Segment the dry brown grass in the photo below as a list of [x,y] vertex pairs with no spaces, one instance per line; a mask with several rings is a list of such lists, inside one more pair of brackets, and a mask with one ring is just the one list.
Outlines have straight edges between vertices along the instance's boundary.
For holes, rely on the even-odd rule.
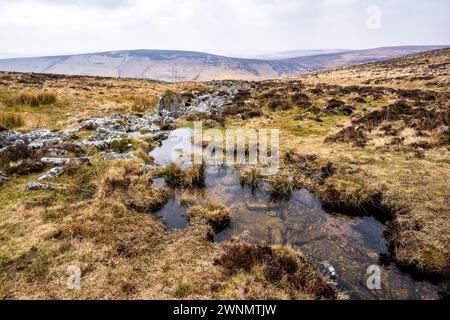
[[56,94],[49,92],[23,92],[16,95],[11,96],[4,99],[4,104],[9,107],[20,105],[27,105],[32,107],[36,107],[42,105],[47,105],[54,104],[57,100]]
[[[242,292],[241,287],[245,282],[238,284],[235,276],[230,278],[229,273],[214,260],[229,249],[209,241],[215,222],[226,220],[228,211],[225,207],[204,202],[191,211],[192,216],[189,226],[183,230],[166,230],[164,225],[150,214],[139,214],[130,204],[147,208],[149,203],[159,202],[163,197],[156,188],[150,187],[151,175],[139,173],[140,163],[127,161],[116,161],[103,166],[94,163],[93,168],[86,168],[68,167],[64,176],[55,181],[73,192],[75,185],[95,183],[97,192],[88,200],[62,194],[41,192],[23,193],[23,184],[34,176],[15,180],[0,196],[0,228],[2,235],[0,246],[0,297],[4,299],[216,299],[228,297],[243,298],[323,298],[309,292],[312,288],[301,284],[276,286],[257,276],[252,280],[249,292]],[[81,268],[81,290],[68,289],[66,285],[68,268],[74,265]],[[308,268],[317,279],[321,279],[319,275]],[[323,282],[315,282],[320,287]]]
[[20,127],[24,125],[24,120],[22,115],[17,113],[2,113],[4,114],[0,114],[0,130],[12,130]]
[[211,202],[204,202],[204,203],[193,207],[189,209],[187,213],[192,220],[201,220],[205,221],[212,226],[214,232],[220,232],[229,225],[230,221],[230,210],[226,206],[219,204]]
[[227,290],[223,291],[223,297],[229,299],[258,299],[262,296],[266,299],[273,298],[274,293],[279,299],[319,299],[334,300],[342,297],[331,283],[317,272],[317,267],[308,259],[294,251],[285,247],[273,247],[265,245],[259,246],[243,243],[232,243],[224,246],[224,253],[216,260],[216,264],[222,267],[225,273],[230,279],[226,286]]
[[[0,111],[20,112],[25,119],[25,125],[19,130],[28,130],[34,128],[45,128],[59,130],[78,125],[79,120],[97,116],[108,116],[114,113],[120,112],[128,114],[153,112],[158,98],[168,89],[178,92],[192,90],[205,90],[210,87],[205,84],[192,82],[176,83],[172,84],[145,80],[131,80],[74,76],[58,76],[42,74],[25,74],[0,72]],[[47,92],[53,94],[57,97],[57,101],[50,105],[41,105],[33,107],[28,104],[16,105],[6,104],[5,99],[14,102],[12,97],[17,97],[24,93],[30,93],[34,96]]]

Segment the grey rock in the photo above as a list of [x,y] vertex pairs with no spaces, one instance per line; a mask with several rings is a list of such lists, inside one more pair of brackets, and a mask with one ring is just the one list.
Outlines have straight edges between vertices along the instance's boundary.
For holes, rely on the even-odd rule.
[[53,149],[49,149],[48,152],[51,155],[56,156],[60,156],[64,155],[68,153],[68,151],[63,149],[51,148]]
[[327,261],[323,261],[320,265],[322,272],[329,278],[334,281],[338,279],[338,275],[335,269],[331,264],[331,263]]
[[106,128],[102,127],[98,127],[96,131],[88,140],[91,141],[113,140],[116,140],[121,139],[127,136],[127,134],[125,131],[121,131],[113,130]]
[[34,150],[43,148],[45,146],[49,146],[61,144],[65,141],[62,138],[58,137],[52,137],[54,138],[43,139],[39,139],[32,142],[28,145],[29,148]]
[[38,149],[47,146],[63,143],[66,139],[65,137],[57,133],[52,132],[46,129],[37,129],[26,133],[21,133],[13,131],[4,131],[0,132],[0,148],[15,146],[21,144],[26,144],[29,148],[34,149]]
[[75,146],[83,148],[84,147],[94,147],[100,150],[105,150],[109,148],[114,140],[102,140],[92,141],[84,140],[86,141],[76,142],[71,143]]
[[69,158],[53,158],[45,157],[40,159],[42,163],[59,166],[66,165],[70,163],[89,164],[91,164],[91,161],[89,157]]
[[10,177],[4,173],[5,172],[0,171],[0,181],[9,181],[10,179]]
[[123,128],[121,123],[119,120],[110,118],[93,118],[83,121],[81,124],[81,128],[87,130],[95,130],[100,127],[108,128],[114,130],[119,130]]
[[80,130],[80,128],[68,128],[70,129],[65,129],[62,133],[65,135],[72,135],[78,133]]
[[43,175],[38,178],[37,181],[40,181],[54,179],[58,177],[62,174],[64,170],[63,167],[54,167],[48,171]]
[[56,187],[51,185],[39,183],[40,182],[30,182],[26,184],[25,189],[27,191],[35,191],[39,190],[52,191],[56,191],[57,189]]
[[105,154],[103,158],[104,158],[105,161],[124,160],[137,160],[137,158],[135,155],[128,153],[121,154],[112,152],[112,153]]

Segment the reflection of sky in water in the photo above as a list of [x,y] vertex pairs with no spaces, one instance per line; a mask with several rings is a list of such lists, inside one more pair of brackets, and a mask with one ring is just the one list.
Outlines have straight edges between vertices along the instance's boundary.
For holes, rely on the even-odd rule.
[[189,128],[180,128],[182,129],[177,129],[171,132],[168,139],[164,140],[159,148],[156,148],[149,154],[154,157],[155,161],[158,165],[167,165],[172,162],[176,162],[185,166],[191,161],[190,155],[194,152],[201,152],[201,147],[194,146],[191,142],[191,138],[194,134],[194,130]]
[[[328,213],[322,209],[320,200],[305,189],[295,191],[290,201],[272,202],[267,191],[268,186],[264,184],[253,193],[249,188],[241,188],[238,174],[230,168],[218,166],[208,167],[206,198],[211,195],[219,196],[221,202],[230,207],[232,220],[230,227],[216,235],[214,240],[220,242],[236,237],[249,242],[258,243],[268,240],[275,244],[287,245],[300,250],[318,261],[328,261],[336,268],[341,286],[354,298],[373,299],[410,299],[439,298],[437,292],[442,289],[427,282],[417,281],[402,272],[394,264],[382,265],[382,290],[369,291],[365,286],[367,267],[373,264],[380,264],[380,256],[389,254],[383,235],[385,226],[372,217],[361,217],[353,218],[348,216]],[[191,143],[192,129],[178,129],[159,149],[155,149],[152,153],[157,163],[162,165],[170,163],[171,159],[170,155],[173,147],[177,146],[184,151],[191,151]],[[185,228],[188,222],[185,216],[186,208],[179,204],[181,197],[175,195],[156,216],[164,220],[169,228]]]

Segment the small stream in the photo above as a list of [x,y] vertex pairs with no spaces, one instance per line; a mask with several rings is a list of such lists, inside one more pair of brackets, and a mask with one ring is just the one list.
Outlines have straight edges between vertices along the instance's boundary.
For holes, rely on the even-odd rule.
[[[287,245],[299,250],[318,262],[328,261],[336,270],[338,275],[338,287],[349,294],[352,299],[441,299],[440,292],[446,292],[442,286],[415,279],[408,274],[401,271],[394,263],[390,262],[388,248],[382,233],[386,230],[385,225],[371,217],[351,217],[324,211],[320,200],[305,189],[295,191],[289,201],[272,201],[265,185],[254,191],[247,187],[241,187],[238,173],[232,169],[220,166],[209,166],[207,177],[207,186],[204,196],[220,197],[221,202],[230,207],[232,221],[230,227],[215,235],[214,241],[219,242],[227,241],[234,237],[253,243],[260,243],[267,240],[274,244]],[[172,161],[172,150],[177,149],[176,152],[189,151],[194,147],[191,143],[191,138],[194,133],[192,129],[184,128],[172,131],[167,140],[163,141],[162,145],[151,152],[157,164],[166,165]],[[168,228],[184,229],[189,223],[184,214],[188,208],[180,205],[181,194],[175,192],[174,196],[156,215],[166,223]],[[366,287],[367,269],[371,265],[380,265],[382,290],[370,290]],[[165,184],[161,178],[154,183]]]

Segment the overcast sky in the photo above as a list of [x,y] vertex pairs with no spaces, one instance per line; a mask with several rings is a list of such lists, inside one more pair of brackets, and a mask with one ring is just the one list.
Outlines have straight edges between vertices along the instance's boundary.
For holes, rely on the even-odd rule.
[[307,49],[334,48],[347,48],[354,49],[398,45],[413,45],[450,44],[450,0],[0,0],[0,54],[25,55],[75,53],[128,49],[174,49],[200,51],[221,54],[250,54]]

